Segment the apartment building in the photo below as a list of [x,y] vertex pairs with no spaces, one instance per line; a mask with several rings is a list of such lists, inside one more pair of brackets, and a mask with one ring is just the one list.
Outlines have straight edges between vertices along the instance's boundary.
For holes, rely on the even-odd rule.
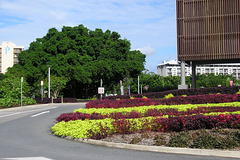
[[[240,77],[240,64],[238,63],[231,63],[227,64],[206,64],[196,65],[196,74],[207,74],[214,73],[215,75],[224,74],[232,75],[233,76],[237,79]],[[180,62],[175,60],[172,60],[168,62],[164,61],[160,64],[157,66],[157,73],[162,76],[180,76],[181,74],[181,66]],[[185,69],[185,74],[186,76],[190,76],[192,73],[192,68],[191,66],[186,64]]]
[[22,46],[15,46],[17,45],[11,42],[2,42],[1,46],[0,47],[0,73],[5,73],[7,70],[7,68],[11,67],[15,64],[18,63],[18,56],[20,52],[24,50],[24,47]]

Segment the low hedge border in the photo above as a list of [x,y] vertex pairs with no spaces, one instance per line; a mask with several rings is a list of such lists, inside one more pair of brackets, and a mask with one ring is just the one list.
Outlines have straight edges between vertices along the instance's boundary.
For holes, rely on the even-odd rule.
[[119,96],[121,95],[115,96],[103,97],[103,99],[110,99],[114,100],[119,99],[130,99],[130,97],[141,98],[144,96],[149,98],[152,99],[156,99],[163,98],[165,95],[172,94],[175,96],[187,95],[197,95],[214,94],[218,94],[216,93],[225,94],[236,94],[236,92],[238,92],[240,88],[240,86],[228,86],[226,87],[221,87],[203,88],[188,89],[176,90],[172,90],[161,92],[155,92],[140,94],[134,94],[130,96],[129,95],[125,95]]

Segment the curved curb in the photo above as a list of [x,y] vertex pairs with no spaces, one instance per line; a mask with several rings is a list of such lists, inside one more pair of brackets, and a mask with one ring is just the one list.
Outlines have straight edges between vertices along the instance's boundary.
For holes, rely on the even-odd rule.
[[234,151],[216,150],[199,149],[185,148],[176,148],[170,147],[152,146],[137,145],[133,144],[117,143],[103,141],[88,139],[77,139],[76,141],[82,142],[84,143],[97,145],[109,147],[113,147],[123,149],[129,149],[141,151],[160,152],[164,153],[181,154],[193,155],[204,156],[210,156],[230,158],[240,158],[240,151]]

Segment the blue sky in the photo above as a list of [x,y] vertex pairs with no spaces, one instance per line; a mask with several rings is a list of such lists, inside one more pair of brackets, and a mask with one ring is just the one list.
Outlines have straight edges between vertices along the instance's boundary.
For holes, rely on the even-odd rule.
[[30,43],[44,36],[50,28],[54,27],[60,30],[64,26],[76,26],[82,24],[86,27],[92,30],[96,28],[100,28],[105,31],[107,29],[118,32],[121,36],[121,38],[125,38],[131,42],[131,49],[133,50],[137,49],[147,55],[145,68],[152,72],[157,72],[157,65],[165,61],[176,59],[176,21],[175,0],[94,0],[22,0],[0,0],[0,41],[11,41],[16,44],[28,48]]

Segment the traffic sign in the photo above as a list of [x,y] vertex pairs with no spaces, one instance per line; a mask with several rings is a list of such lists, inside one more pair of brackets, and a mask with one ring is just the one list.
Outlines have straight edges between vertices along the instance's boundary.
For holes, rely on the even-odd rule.
[[144,89],[147,91],[149,87],[150,86],[144,86]]
[[104,87],[98,87],[98,94],[104,94]]

